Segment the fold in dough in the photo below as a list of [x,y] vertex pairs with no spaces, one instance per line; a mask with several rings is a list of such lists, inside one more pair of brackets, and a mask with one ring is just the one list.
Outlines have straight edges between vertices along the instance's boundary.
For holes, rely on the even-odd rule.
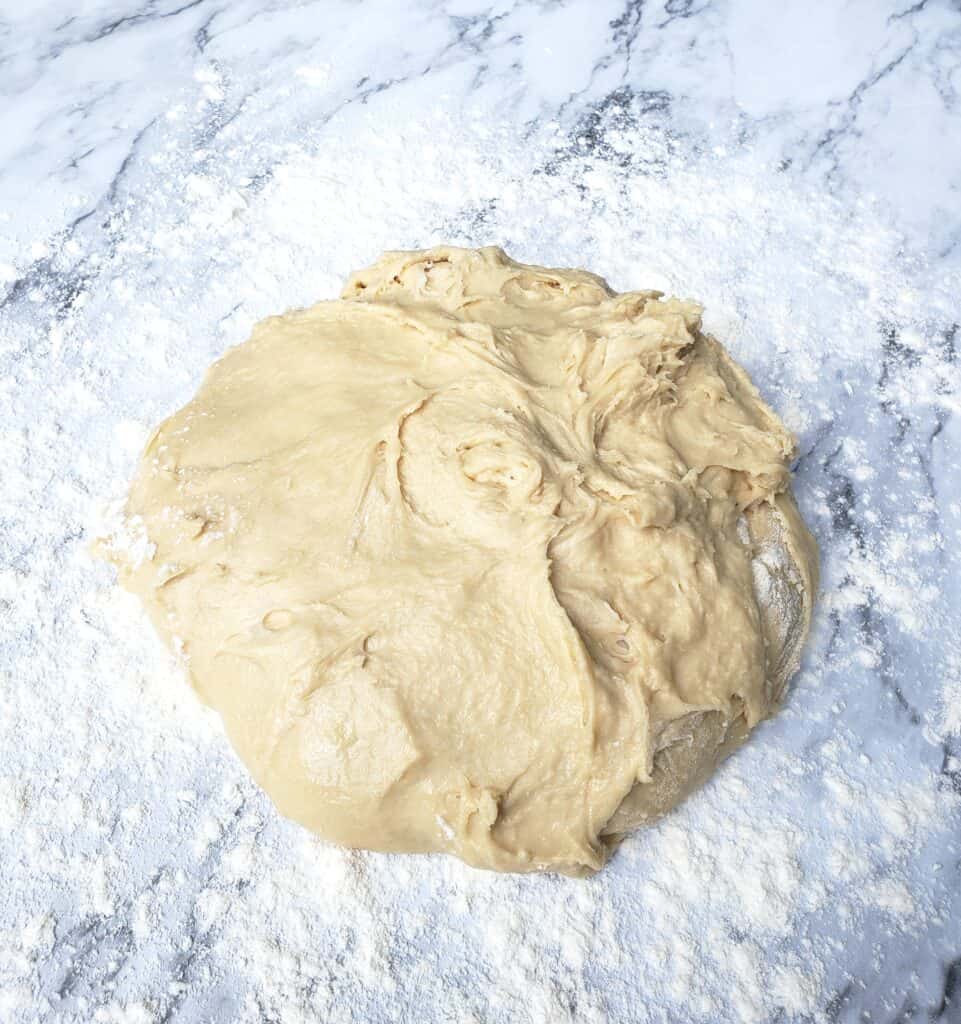
[[211,368],[196,398],[160,426],[146,447],[126,511],[147,532],[153,556],[136,561],[114,552],[124,585],[140,596],[160,632],[180,650],[200,698],[220,712],[235,748],[283,813],[338,844],[387,851],[445,851],[483,868],[584,874],[599,869],[624,834],[676,804],[777,707],[808,630],[818,554],[788,491],[794,440],[718,342],[700,332],[700,307],[653,292],[614,293],[594,274],[518,264],[498,249],[395,252],[350,278],[340,299],[266,320]]

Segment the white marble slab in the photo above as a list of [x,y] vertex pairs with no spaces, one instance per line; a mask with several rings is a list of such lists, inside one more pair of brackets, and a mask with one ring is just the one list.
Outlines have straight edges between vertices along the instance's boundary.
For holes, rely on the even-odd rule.
[[[961,751],[959,309],[961,274],[961,13],[952,2],[534,2],[296,2],[292,0],[55,0],[0,6],[0,857],[0,1021],[720,1021],[961,1021]],[[503,245],[521,259],[594,268],[620,287],[658,286],[701,298],[708,318],[799,435],[798,497],[823,546],[823,595],[809,655],[786,707],[700,796],[624,849],[596,881],[491,878],[438,860],[344,855],[316,844],[275,814],[162,655],[145,624],[87,555],[92,508],[122,491],[147,428],[189,396],[209,362],[264,315],[335,294],[340,279],[383,249],[442,242]]]

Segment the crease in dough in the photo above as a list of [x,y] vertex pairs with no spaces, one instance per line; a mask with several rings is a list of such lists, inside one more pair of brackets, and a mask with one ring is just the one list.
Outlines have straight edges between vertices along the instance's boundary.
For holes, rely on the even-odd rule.
[[266,320],[210,369],[196,397],[154,431],[145,451],[125,509],[149,540],[136,559],[105,543],[123,584],[140,596],[159,632],[180,649],[197,694],[220,712],[234,747],[282,812],[336,843],[387,851],[444,851],[485,869],[585,874],[599,869],[624,835],[675,806],[780,703],[806,637],[817,580],[817,551],[789,492],[793,439],[719,343],[702,332],[699,306],[651,291],[616,294],[593,273],[520,265],[498,249],[393,252],[348,279],[340,299]]

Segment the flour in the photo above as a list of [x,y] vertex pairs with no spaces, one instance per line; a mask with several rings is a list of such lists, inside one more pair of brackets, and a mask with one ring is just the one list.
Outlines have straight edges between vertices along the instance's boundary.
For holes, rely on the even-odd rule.
[[[877,478],[881,411],[865,436],[837,396],[868,393],[919,416],[957,412],[957,376],[939,342],[958,284],[911,257],[868,205],[843,209],[822,192],[806,192],[745,149],[683,147],[625,93],[589,123],[545,125],[520,137],[487,111],[453,120],[425,89],[422,119],[395,118],[389,97],[286,143],[250,116],[207,136],[201,131],[232,85],[210,66],[191,95],[148,135],[110,205],[66,237],[24,241],[18,264],[0,268],[5,294],[45,259],[0,332],[0,393],[9,405],[0,446],[0,602],[9,623],[0,686],[0,815],[5,884],[0,894],[0,1018],[143,1023],[165,1020],[583,1022],[826,1019],[826,1005],[849,982],[842,966],[856,948],[867,964],[875,935],[934,934],[954,890],[927,866],[958,817],[958,794],[938,775],[935,743],[959,733],[957,671],[926,715],[927,742],[879,679],[895,675],[912,703],[911,670],[890,667],[892,630],[908,644],[944,629],[943,528],[934,521],[914,457],[890,456],[902,488],[918,498],[900,521],[887,500],[892,477]],[[329,848],[278,817],[232,756],[216,717],[202,710],[132,602],[85,553],[102,499],[121,496],[148,429],[191,395],[207,364],[263,316],[336,294],[346,273],[386,249],[442,243],[501,244],[518,259],[591,268],[617,287],[658,287],[704,301],[707,327],[717,333],[802,440],[801,500],[826,539],[825,588],[812,650],[786,710],[675,815],[629,841],[602,875],[590,881],[489,876],[444,859],[374,856]],[[113,540],[147,556],[146,537],[114,516]],[[902,331],[885,379],[878,385],[883,330]],[[304,67],[300,79],[322,90],[328,70]],[[883,982],[894,998],[907,982],[896,971]]]
[[943,736],[952,736],[961,737],[961,647],[954,649],[949,648],[941,676],[943,681],[937,708],[934,716],[935,726],[934,735],[936,739]]

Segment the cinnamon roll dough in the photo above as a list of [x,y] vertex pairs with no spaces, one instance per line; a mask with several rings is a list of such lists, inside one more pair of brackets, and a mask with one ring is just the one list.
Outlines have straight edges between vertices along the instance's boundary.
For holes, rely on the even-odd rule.
[[199,697],[220,712],[237,752],[283,813],[338,844],[388,851],[445,851],[486,869],[588,873],[600,868],[623,835],[675,805],[778,706],[808,629],[818,556],[788,489],[794,440],[718,342],[701,332],[699,306],[648,291],[617,294],[592,273],[519,265],[498,249],[393,252],[349,279],[341,298],[267,320],[211,368],[196,398],[159,427],[146,447],[126,511],[149,537],[151,555],[138,561],[114,552],[124,585],[140,596],[160,632],[180,650]]

